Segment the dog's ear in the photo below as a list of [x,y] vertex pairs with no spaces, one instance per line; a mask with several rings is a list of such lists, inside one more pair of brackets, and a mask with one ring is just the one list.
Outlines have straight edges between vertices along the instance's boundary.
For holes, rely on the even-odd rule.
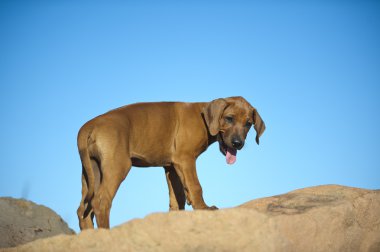
[[214,136],[218,134],[220,129],[219,121],[222,115],[224,110],[227,106],[227,102],[223,99],[222,98],[211,101],[202,111],[203,112],[204,118],[208,128],[211,135]]
[[255,108],[253,110],[253,118],[254,128],[256,132],[256,141],[258,145],[259,143],[259,137],[262,135],[266,128],[265,124],[261,117]]

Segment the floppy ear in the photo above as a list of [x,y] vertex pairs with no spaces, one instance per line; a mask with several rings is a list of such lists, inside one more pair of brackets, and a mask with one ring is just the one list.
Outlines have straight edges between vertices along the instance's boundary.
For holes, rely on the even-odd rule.
[[264,122],[259,114],[255,108],[254,107],[253,114],[253,118],[254,128],[256,132],[256,141],[258,145],[259,143],[259,138],[263,133],[264,132],[266,127]]
[[205,121],[208,127],[209,131],[212,136],[214,136],[218,134],[220,129],[219,121],[222,115],[224,110],[227,106],[227,102],[223,99],[222,98],[211,101],[203,110],[203,113]]

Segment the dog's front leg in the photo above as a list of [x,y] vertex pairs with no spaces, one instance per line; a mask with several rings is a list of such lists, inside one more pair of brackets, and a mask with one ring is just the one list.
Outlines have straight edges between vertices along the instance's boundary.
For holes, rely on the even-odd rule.
[[165,172],[168,185],[169,193],[169,200],[170,198],[169,209],[170,211],[175,210],[183,210],[185,209],[186,197],[184,190],[184,188],[179,176],[173,166],[167,166],[163,168],[165,168]]
[[181,180],[189,202],[192,205],[193,209],[204,209],[215,210],[219,208],[212,206],[210,207],[204,202],[202,188],[199,182],[196,171],[195,159],[190,157],[188,158],[181,158],[180,162],[176,162],[174,165],[175,169]]

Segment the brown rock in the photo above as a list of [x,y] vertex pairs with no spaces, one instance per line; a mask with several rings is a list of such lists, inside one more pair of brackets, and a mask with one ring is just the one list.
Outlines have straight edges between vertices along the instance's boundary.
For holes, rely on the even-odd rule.
[[61,217],[52,210],[44,206],[39,205],[27,200],[2,197],[0,200],[0,248],[12,247],[39,239],[54,236],[60,234],[74,234],[75,232],[69,228],[67,224],[63,221]]
[[255,209],[270,216],[276,220],[279,230],[293,246],[296,251],[380,251],[380,191],[375,191],[352,188],[334,185],[314,187],[298,190],[283,195],[251,201],[239,206],[243,208]]
[[153,214],[141,219],[137,219],[109,230],[93,230],[85,231],[76,236],[62,235],[46,239],[39,240],[7,251],[113,251],[287,251],[380,251],[380,192],[332,185],[308,188],[291,192],[287,194],[250,201],[236,208],[213,211],[193,211],[162,213]]

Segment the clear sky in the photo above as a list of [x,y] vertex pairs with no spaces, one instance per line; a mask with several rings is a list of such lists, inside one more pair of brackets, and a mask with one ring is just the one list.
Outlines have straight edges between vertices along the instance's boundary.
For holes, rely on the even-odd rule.
[[[47,206],[59,213],[74,230],[78,231],[76,212],[81,196],[81,165],[76,145],[77,132],[86,121],[113,108],[141,101],[211,101],[215,98],[242,95],[258,110],[268,127],[257,147],[254,132],[249,133],[246,146],[238,153],[236,165],[228,166],[215,143],[197,161],[199,179],[203,188],[206,203],[223,208],[235,206],[255,198],[284,193],[294,189],[324,184],[336,184],[373,189],[380,189],[380,3],[376,1],[118,1],[30,1],[3,0],[0,6],[0,196],[23,197]],[[168,210],[168,193],[163,168],[133,168],[114,199],[110,225],[115,226],[133,218],[142,217],[153,212],[164,212]]]

